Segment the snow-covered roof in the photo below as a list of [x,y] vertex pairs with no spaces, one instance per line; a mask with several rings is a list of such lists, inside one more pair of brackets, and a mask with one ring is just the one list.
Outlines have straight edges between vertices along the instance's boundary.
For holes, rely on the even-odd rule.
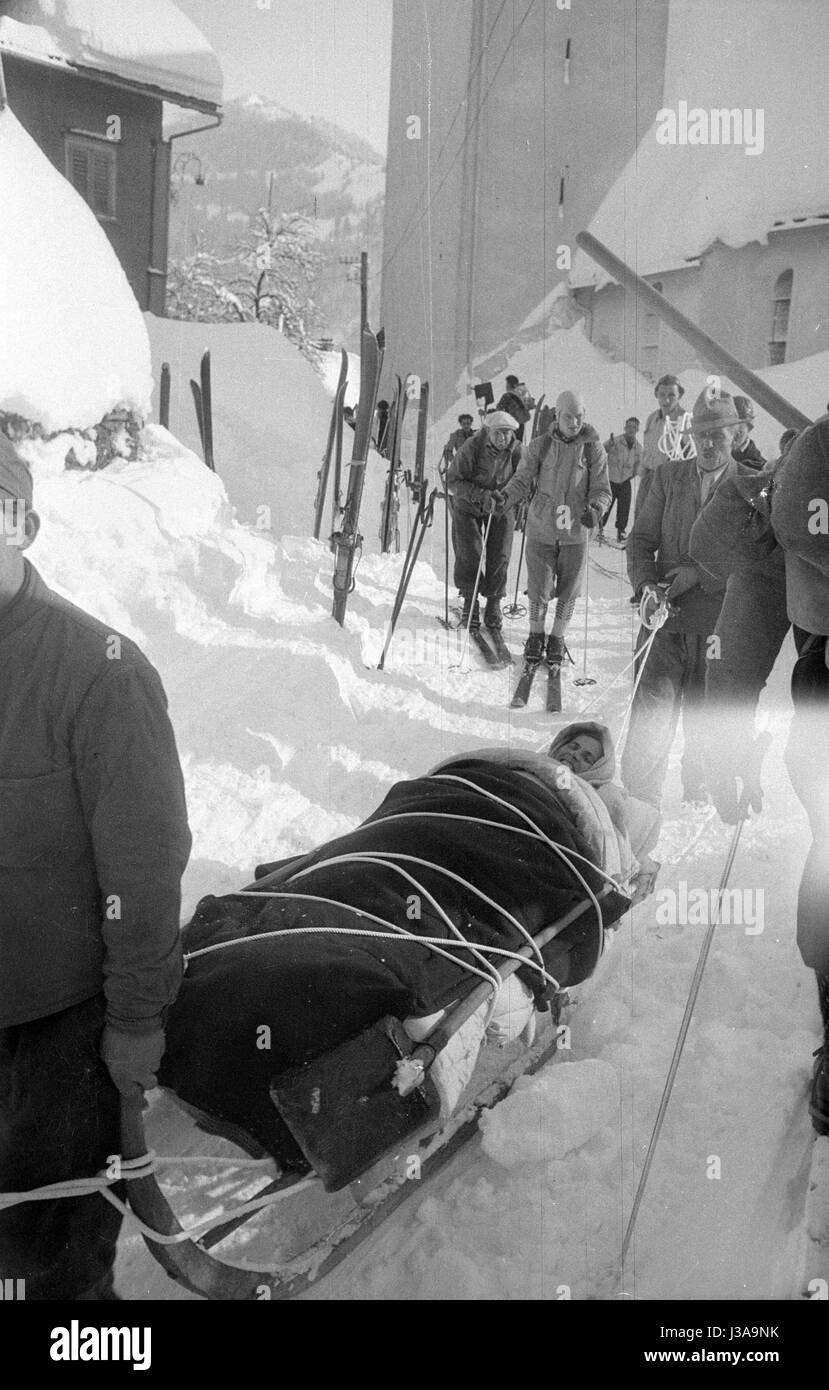
[[[635,153],[599,208],[588,230],[642,275],[682,268],[717,241],[734,248],[755,241],[765,244],[769,232],[829,213],[829,168],[825,147],[829,113],[829,91],[825,79],[825,57],[829,42],[829,6],[825,0],[797,0],[795,7],[766,0],[670,0],[663,109],[677,113],[677,143],[660,143],[656,134],[669,135],[667,119],[655,117]],[[682,133],[703,132],[705,126],[691,115],[695,109],[708,113],[725,109],[751,113],[750,122],[743,125],[743,144],[679,143]],[[581,252],[575,257],[570,286],[605,285],[610,277]]]
[[122,83],[154,91],[177,104],[211,110],[222,102],[222,74],[216,54],[193,23],[169,0],[141,0],[139,5],[123,0],[5,0],[0,5],[0,51],[30,61],[93,75],[106,75]]

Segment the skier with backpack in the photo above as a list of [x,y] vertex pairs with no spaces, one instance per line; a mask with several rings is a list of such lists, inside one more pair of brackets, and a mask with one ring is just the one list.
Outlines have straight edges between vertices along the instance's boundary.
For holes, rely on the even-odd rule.
[[[556,401],[557,420],[531,443],[514,477],[503,490],[509,509],[527,500],[535,486],[526,521],[526,556],[530,613],[529,634],[524,650],[525,662],[559,664],[567,651],[563,640],[581,589],[585,569],[589,532],[600,522],[612,500],[606,454],[596,430],[587,423],[584,399],[577,392],[563,391]],[[545,642],[545,628],[548,605],[554,593],[557,600],[552,632]]]
[[517,376],[509,374],[506,379],[506,390],[496,405],[496,410],[510,413],[517,422],[516,437],[519,442],[523,442],[524,427],[531,419],[531,414],[535,404],[526,387],[521,384]]

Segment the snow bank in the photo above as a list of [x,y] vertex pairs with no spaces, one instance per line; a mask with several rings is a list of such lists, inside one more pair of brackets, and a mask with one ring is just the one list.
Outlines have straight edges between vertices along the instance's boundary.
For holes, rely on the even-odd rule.
[[[171,367],[170,425],[175,435],[200,456],[201,448],[189,380],[198,379],[201,355],[207,347],[211,353],[215,466],[241,519],[278,534],[311,535],[317,472],[325,449],[331,412],[330,375],[334,361],[334,385],[339,367],[339,354],[326,354],[322,377],[287,338],[264,324],[203,324],[155,317],[150,313],[143,315],[151,344],[154,374],[158,383],[162,361]],[[349,356],[349,401],[354,402],[359,392],[359,358]],[[351,457],[353,433],[347,426],[344,431],[344,461]],[[369,471],[372,476],[383,467],[379,456],[372,456]]]
[[113,408],[122,404],[140,415],[147,413],[152,389],[149,342],[135,298],[110,243],[89,207],[44,155],[7,107],[0,114],[0,262],[0,409],[39,423],[49,432],[70,427],[85,428],[98,422]]
[[484,1153],[509,1170],[519,1164],[560,1159],[579,1148],[608,1125],[618,1123],[619,1079],[614,1067],[596,1058],[548,1068],[537,1076],[520,1080],[506,1099],[494,1109],[483,1113],[480,1121]]
[[[829,213],[829,176],[825,156],[825,132],[829,111],[825,79],[825,54],[829,38],[829,11],[824,0],[799,0],[795,7],[768,0],[671,0],[663,107],[678,112],[681,100],[689,109],[763,111],[762,152],[747,155],[745,144],[658,144],[656,113],[637,150],[601,204],[588,230],[643,276],[681,266],[718,240],[733,248],[755,241],[765,244],[774,222]],[[570,279],[572,286],[603,285],[611,278],[584,253],[577,253]],[[797,74],[797,91],[780,74]],[[808,100],[807,120],[798,94]]]

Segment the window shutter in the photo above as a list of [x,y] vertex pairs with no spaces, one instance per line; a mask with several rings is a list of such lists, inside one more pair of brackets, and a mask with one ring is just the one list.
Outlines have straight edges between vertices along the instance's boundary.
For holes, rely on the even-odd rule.
[[110,194],[110,175],[111,163],[106,151],[93,151],[92,156],[91,204],[96,213],[110,217],[113,213],[112,200]]
[[84,147],[74,146],[71,151],[71,182],[78,192],[88,201],[89,169],[88,152]]

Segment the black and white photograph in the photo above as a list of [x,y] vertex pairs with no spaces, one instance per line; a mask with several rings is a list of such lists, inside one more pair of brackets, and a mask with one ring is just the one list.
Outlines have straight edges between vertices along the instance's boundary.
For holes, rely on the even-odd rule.
[[[584,1304],[630,1330],[631,1370],[659,1362],[791,1365],[781,1329],[789,1304],[829,1302],[829,2],[795,0],[0,0],[0,1300],[6,1326],[44,1306],[38,1354],[46,1366],[104,1360],[163,1370],[150,1328],[182,1302],[556,1303],[553,1347],[596,1335]],[[260,1314],[262,1336],[291,1326]]]

